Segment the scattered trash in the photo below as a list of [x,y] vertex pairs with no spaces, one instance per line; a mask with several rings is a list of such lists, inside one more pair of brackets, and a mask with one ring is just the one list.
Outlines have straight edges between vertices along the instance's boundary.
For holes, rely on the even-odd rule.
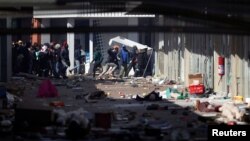
[[89,94],[88,98],[91,99],[100,99],[108,97],[107,96],[104,91],[103,91],[99,90],[101,91],[96,91]]
[[119,92],[120,98],[125,98],[125,94],[121,92]]
[[152,104],[146,107],[148,108],[145,109],[150,110],[158,110],[160,106],[157,104]]
[[158,101],[162,100],[162,97],[160,97],[160,93],[158,92],[152,91],[152,92],[148,94],[143,97],[141,97],[138,95],[137,94],[136,100],[139,101],[145,101],[143,100],[148,101]]
[[84,90],[84,88],[82,87],[74,87],[72,88],[73,92],[83,92]]
[[216,106],[217,105],[213,105],[208,102],[200,102],[200,100],[196,100],[194,104],[196,104],[194,106],[196,110],[200,111],[201,112],[218,112],[220,107],[222,107],[220,105]]
[[123,112],[114,112],[114,119],[117,121],[130,121],[135,119],[136,113],[128,110],[127,110]]
[[243,103],[243,96],[234,96],[233,99],[235,103]]
[[138,85],[134,79],[130,81],[131,86],[134,87],[138,87]]
[[176,129],[172,131],[171,136],[171,140],[173,141],[186,140],[190,140],[190,136],[189,132],[184,129]]
[[12,122],[9,120],[2,120],[0,123],[0,131],[5,133],[10,132],[12,131],[13,125],[12,127]]
[[240,109],[235,105],[231,103],[226,103],[222,105],[219,109],[219,111],[221,111],[222,116],[225,116],[228,120],[232,121],[236,119],[237,120],[241,121],[242,120],[245,113],[244,111],[240,111]]
[[63,101],[53,101],[52,103],[51,101],[49,105],[53,107],[64,107],[65,105]]
[[174,115],[176,115],[178,113],[177,110],[171,110],[171,114]]
[[80,100],[86,98],[84,97],[88,95],[88,93],[84,93],[86,94],[80,94],[75,96],[75,99]]

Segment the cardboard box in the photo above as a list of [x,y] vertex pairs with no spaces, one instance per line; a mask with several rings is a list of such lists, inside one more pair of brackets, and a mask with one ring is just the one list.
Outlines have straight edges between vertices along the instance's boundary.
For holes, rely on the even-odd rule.
[[188,77],[188,81],[189,83],[187,84],[192,85],[196,85],[203,84],[203,75],[200,73],[196,73],[198,74],[189,74]]

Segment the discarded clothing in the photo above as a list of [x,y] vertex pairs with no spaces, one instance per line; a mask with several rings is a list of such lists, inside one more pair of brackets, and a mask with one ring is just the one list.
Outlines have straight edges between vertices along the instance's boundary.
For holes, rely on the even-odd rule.
[[152,92],[148,94],[144,97],[140,97],[139,95],[136,96],[136,100],[139,101],[158,101],[162,100],[162,98],[159,93],[159,92],[152,91]]

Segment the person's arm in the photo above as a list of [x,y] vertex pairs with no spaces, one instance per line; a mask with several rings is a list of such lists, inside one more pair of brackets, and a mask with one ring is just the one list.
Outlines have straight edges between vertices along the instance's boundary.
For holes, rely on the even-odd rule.
[[100,53],[99,52],[100,58],[99,63],[102,63],[103,59],[104,59],[102,54]]
[[121,51],[119,51],[117,55],[117,59],[120,60],[121,60]]

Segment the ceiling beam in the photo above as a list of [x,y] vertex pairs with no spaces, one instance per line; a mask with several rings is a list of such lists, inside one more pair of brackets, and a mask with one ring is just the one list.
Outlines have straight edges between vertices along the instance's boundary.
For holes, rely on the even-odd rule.
[[241,27],[243,28],[238,27],[228,28],[229,27],[219,28],[205,27],[185,26],[103,26],[99,27],[84,27],[64,28],[35,28],[37,29],[29,28],[13,28],[10,29],[6,28],[1,28],[0,31],[0,35],[5,35],[10,34],[15,35],[20,34],[25,35],[23,34],[44,33],[62,34],[65,33],[90,33],[94,32],[99,33],[97,32],[108,33],[121,33],[126,32],[124,33],[131,32],[143,32],[174,33],[192,33],[213,34],[237,34],[250,35],[250,28],[248,27]]

